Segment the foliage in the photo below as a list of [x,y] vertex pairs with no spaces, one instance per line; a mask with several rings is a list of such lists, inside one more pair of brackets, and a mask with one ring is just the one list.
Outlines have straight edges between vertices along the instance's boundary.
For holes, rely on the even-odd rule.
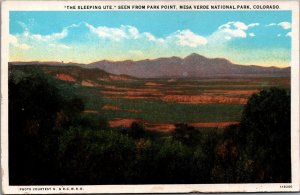
[[[174,102],[165,102],[161,100],[149,99],[124,99],[116,97],[109,99],[103,99],[103,103],[107,104],[122,108],[123,110],[119,112],[115,112],[114,110],[107,110],[103,111],[103,113],[107,119],[116,118],[141,118],[147,121],[152,121],[156,123],[186,123],[187,121],[192,122],[206,122],[235,121],[240,119],[240,114],[243,109],[243,105],[237,104],[182,104]],[[131,109],[143,111],[141,112],[133,112],[125,111]]]
[[187,145],[192,146],[193,146],[199,142],[201,138],[200,135],[199,131],[197,130],[192,126],[190,126],[186,124],[175,124],[176,127],[173,133],[172,134],[174,140],[177,140]]
[[51,84],[45,75],[40,72],[33,72],[29,74],[17,71],[11,72],[9,80],[9,149],[10,184],[22,182],[36,184],[47,181],[51,183],[56,181],[56,161],[55,156],[58,145],[57,141],[58,129],[63,127],[67,124],[83,110],[84,106],[81,100],[75,97],[69,97],[70,99],[64,99],[60,92],[55,86]]
[[53,129],[55,125],[56,114],[60,109],[60,107],[64,104],[58,93],[57,89],[53,86],[49,85],[46,78],[39,74],[31,75],[29,76],[16,71],[16,74],[10,75],[9,84],[9,153],[10,183],[13,184],[21,182],[36,183],[36,180],[41,180],[45,179],[43,175],[48,175],[50,182],[52,178],[53,167],[45,168],[53,161],[52,156],[52,151],[49,150],[49,157],[48,153],[44,153],[44,148],[40,147],[47,140],[49,135],[53,135],[56,133]]
[[250,178],[248,178],[252,181],[273,182],[290,181],[291,177],[291,142],[290,144],[291,136],[291,117],[290,94],[286,90],[275,88],[270,88],[252,96],[249,101],[244,110],[241,122],[241,141],[240,146],[244,153],[243,158],[248,162],[244,165]]
[[141,123],[133,122],[128,130],[127,134],[134,139],[142,138],[144,137],[146,133],[145,134],[145,130],[142,124]]
[[71,128],[59,137],[60,146],[58,153],[58,162],[60,162],[60,168],[62,175],[62,182],[66,184],[113,184],[125,182],[128,178],[126,174],[129,164],[128,162],[132,162],[135,155],[135,145],[133,141],[127,137],[116,132],[110,131],[96,131],[86,130],[79,128]]

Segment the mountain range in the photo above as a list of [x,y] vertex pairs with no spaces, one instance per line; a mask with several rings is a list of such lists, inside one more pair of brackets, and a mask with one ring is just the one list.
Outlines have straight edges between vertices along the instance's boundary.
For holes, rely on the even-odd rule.
[[113,61],[103,60],[87,64],[48,62],[12,62],[9,64],[18,65],[27,65],[36,64],[62,66],[79,66],[83,68],[97,68],[116,75],[126,75],[138,78],[207,78],[230,77],[289,77],[291,73],[290,67],[282,68],[274,67],[266,67],[254,65],[245,65],[235,64],[224,58],[207,58],[199,54],[193,53],[184,58],[175,57],[140,60],[138,61],[129,60],[121,61]]

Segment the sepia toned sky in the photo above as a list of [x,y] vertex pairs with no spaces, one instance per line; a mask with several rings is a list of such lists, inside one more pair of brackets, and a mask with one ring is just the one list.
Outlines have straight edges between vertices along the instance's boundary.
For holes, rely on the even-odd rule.
[[226,58],[235,63],[249,65],[276,66],[283,67],[289,66],[291,49],[291,11],[285,11],[157,11],[74,11],[14,11],[9,14],[10,20],[9,36],[10,48],[10,61],[61,61],[68,62],[89,63],[100,60],[136,60],[175,56],[184,57],[192,53],[197,53],[211,58],[218,57]]

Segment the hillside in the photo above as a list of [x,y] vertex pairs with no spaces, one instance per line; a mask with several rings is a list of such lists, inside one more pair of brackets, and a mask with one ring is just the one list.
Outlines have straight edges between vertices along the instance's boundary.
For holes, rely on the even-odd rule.
[[36,64],[28,63],[24,65],[23,66],[21,62],[17,65],[13,63],[9,63],[9,67],[10,69],[14,68],[17,69],[25,71],[23,72],[41,71],[57,79],[72,82],[80,83],[81,85],[88,86],[92,86],[99,81],[122,81],[135,80],[135,78],[129,76],[123,75],[117,75],[108,73],[102,70],[97,68],[93,69],[88,69],[76,66],[60,66],[56,64],[52,64],[40,63]]

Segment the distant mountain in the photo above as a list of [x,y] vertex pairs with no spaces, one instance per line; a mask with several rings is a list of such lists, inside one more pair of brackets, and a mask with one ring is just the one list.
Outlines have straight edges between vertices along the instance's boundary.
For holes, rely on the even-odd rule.
[[[123,61],[113,61],[103,60],[88,64],[84,64],[51,62],[46,64],[60,66],[73,65],[85,68],[97,68],[116,75],[126,75],[138,78],[208,78],[231,77],[289,77],[291,71],[290,67],[285,68],[271,67],[265,67],[253,65],[243,65],[235,64],[224,58],[207,58],[198,54],[194,53],[184,58],[175,57],[163,58],[159,58],[151,60],[147,59],[138,61],[127,60]],[[25,65],[23,62],[13,62],[14,66],[20,64]],[[37,63],[45,65],[45,62],[39,62]],[[34,62],[28,62],[25,64],[29,65]]]
[[193,78],[216,77],[286,77],[290,76],[290,67],[286,68],[266,67],[251,65],[250,66],[234,64],[228,60],[223,58],[207,58],[198,54],[194,53],[182,59],[178,57],[163,58],[159,58],[151,60],[147,60],[133,61],[129,60],[123,61],[109,61],[105,60],[96,62],[86,65],[87,68],[98,68],[114,74],[123,74],[141,78]]

